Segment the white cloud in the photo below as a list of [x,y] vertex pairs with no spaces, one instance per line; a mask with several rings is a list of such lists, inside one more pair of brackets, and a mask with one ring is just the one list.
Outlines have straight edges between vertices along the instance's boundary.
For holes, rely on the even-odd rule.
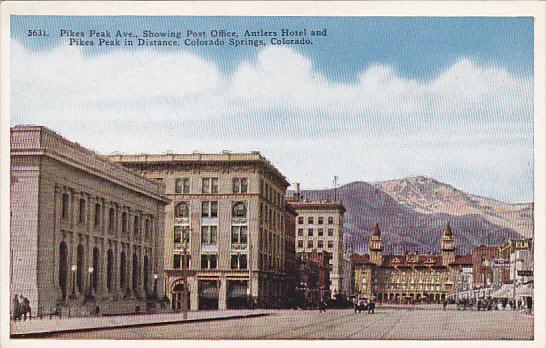
[[[434,176],[474,193],[515,201],[532,199],[532,128],[532,79],[511,75],[499,68],[482,67],[468,59],[462,59],[433,79],[419,80],[402,77],[393,67],[380,65],[370,66],[352,83],[333,82],[314,67],[310,59],[289,48],[268,46],[253,59],[243,60],[232,74],[223,73],[213,62],[191,53],[147,50],[122,51],[86,57],[78,48],[60,47],[38,53],[28,51],[15,40],[12,44],[12,124],[33,123],[51,127],[69,138],[101,151],[157,152],[169,149],[186,153],[196,149],[215,151],[229,148],[242,151],[261,150],[292,180],[303,180],[305,187],[328,186],[334,174],[340,175],[345,181],[386,179],[414,174]],[[516,189],[511,185],[514,175],[527,178]]]

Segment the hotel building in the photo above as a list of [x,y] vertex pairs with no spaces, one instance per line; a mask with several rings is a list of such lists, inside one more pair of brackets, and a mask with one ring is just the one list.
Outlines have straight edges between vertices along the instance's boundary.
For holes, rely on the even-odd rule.
[[287,289],[286,276],[287,268],[285,249],[290,229],[285,228],[285,193],[289,184],[285,177],[265,158],[259,152],[243,153],[224,152],[217,154],[200,154],[132,155],[110,156],[110,160],[165,185],[165,194],[173,202],[167,206],[165,217],[165,251],[166,293],[174,310],[186,308],[188,301],[191,309],[221,309],[245,307],[249,305],[276,306],[284,302]]

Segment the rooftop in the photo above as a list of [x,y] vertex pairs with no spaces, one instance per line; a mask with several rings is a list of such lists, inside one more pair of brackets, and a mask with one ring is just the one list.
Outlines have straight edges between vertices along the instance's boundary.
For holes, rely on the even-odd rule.
[[234,153],[227,151],[220,153],[208,153],[194,152],[190,154],[123,154],[109,155],[108,157],[111,161],[123,164],[132,165],[153,165],[176,164],[193,164],[198,163],[209,164],[232,163],[257,163],[262,165],[276,176],[287,187],[291,185],[286,178],[271,162],[257,151],[242,153]]
[[343,214],[346,210],[342,202],[336,202],[330,201],[324,200],[326,201],[287,201],[287,204],[292,206],[297,209],[299,208],[320,209],[339,209]]
[[43,126],[31,125],[20,125],[11,128],[10,146],[11,152],[11,156],[29,156],[38,155],[47,156],[63,163],[67,164],[125,187],[168,203],[168,199],[163,196],[165,189],[163,184],[134,173],[120,165],[112,162],[103,156],[76,143],[68,140],[59,134]]

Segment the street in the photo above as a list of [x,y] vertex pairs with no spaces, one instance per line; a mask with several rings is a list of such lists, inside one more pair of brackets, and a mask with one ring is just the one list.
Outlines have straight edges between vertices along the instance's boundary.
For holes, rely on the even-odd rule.
[[375,314],[356,314],[351,310],[330,310],[325,313],[320,313],[315,310],[308,311],[298,310],[283,310],[271,311],[271,315],[265,317],[238,319],[197,323],[175,324],[145,327],[54,334],[49,338],[62,339],[80,339],[84,338],[95,339],[331,339],[335,340],[348,339],[379,340],[425,340],[429,339],[444,340],[533,340],[533,317],[520,312],[510,311],[458,311],[453,308],[443,311],[436,306],[430,308],[401,309],[382,307],[377,308]]

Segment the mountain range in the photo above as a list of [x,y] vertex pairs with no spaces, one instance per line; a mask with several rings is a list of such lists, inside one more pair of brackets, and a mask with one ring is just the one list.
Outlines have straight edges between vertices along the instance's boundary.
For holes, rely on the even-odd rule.
[[345,219],[345,239],[351,245],[354,252],[367,253],[367,243],[375,224],[379,223],[386,253],[402,253],[407,252],[440,253],[440,239],[447,222],[451,224],[458,253],[469,253],[474,246],[500,244],[511,238],[532,238],[534,226],[533,215],[534,203],[524,203],[510,204],[464,192],[450,185],[428,177],[417,176],[395,180],[372,182],[352,182],[335,189],[317,190],[302,190],[301,195],[303,200],[337,200],[342,202],[346,208]]

